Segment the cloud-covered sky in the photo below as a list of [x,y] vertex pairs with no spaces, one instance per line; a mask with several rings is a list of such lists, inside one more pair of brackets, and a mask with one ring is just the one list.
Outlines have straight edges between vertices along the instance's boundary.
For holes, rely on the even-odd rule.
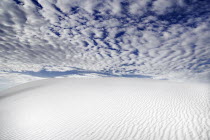
[[25,79],[38,79],[43,76],[25,75],[28,72],[35,72],[39,73],[43,71],[50,72],[66,72],[78,70],[104,73],[108,73],[111,75],[137,75],[148,76],[157,79],[182,80],[209,81],[210,77],[210,2],[207,0],[0,0],[0,77],[1,81],[11,81],[11,79],[17,83],[19,77],[25,77]]

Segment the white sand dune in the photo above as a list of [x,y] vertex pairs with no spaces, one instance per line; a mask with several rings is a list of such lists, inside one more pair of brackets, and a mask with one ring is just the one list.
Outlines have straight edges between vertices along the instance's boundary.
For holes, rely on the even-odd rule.
[[154,80],[118,78],[75,79],[51,79],[33,82],[16,87],[3,92],[0,96],[0,140],[210,140],[210,107],[209,88],[207,84],[183,83],[179,83],[164,81]]

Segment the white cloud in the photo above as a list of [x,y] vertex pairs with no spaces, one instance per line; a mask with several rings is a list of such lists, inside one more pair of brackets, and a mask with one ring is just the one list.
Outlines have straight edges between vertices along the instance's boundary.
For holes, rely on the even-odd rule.
[[[47,1],[38,0],[42,8],[35,5],[32,1],[22,0],[23,5],[18,5],[13,1],[1,0],[0,7],[0,66],[0,70],[8,72],[13,71],[19,72],[26,71],[39,71],[44,69],[48,71],[68,71],[77,68],[94,71],[109,71],[118,74],[133,74],[148,75],[156,77],[161,76],[177,78],[183,77],[183,79],[191,79],[191,77],[199,77],[195,79],[201,79],[206,77],[204,73],[208,73],[210,57],[209,41],[210,33],[210,24],[209,26],[210,17],[206,14],[196,17],[193,15],[187,16],[179,22],[171,23],[168,20],[160,19],[157,15],[162,15],[170,13],[173,7],[182,8],[187,5],[181,0],[158,0],[154,1],[148,0],[143,1],[133,0],[128,7],[122,5],[123,0],[105,1],[63,0],[45,0]],[[147,12],[154,12],[155,15],[147,15]],[[121,12],[125,12],[127,7],[128,12],[126,16]],[[183,71],[191,74],[183,74],[179,71]],[[96,9],[99,13],[94,13]]]
[[152,10],[156,12],[157,14],[162,15],[170,12],[174,12],[172,11],[176,8],[187,6],[186,5],[184,0],[156,0],[153,4]]

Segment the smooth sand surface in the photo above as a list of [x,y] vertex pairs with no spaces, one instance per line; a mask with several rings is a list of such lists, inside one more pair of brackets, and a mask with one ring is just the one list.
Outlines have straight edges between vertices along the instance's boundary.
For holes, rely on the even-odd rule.
[[0,94],[0,140],[210,140],[210,90],[208,84],[184,83],[178,83],[166,81],[140,79],[116,78],[77,79],[75,79],[50,79],[33,82],[18,86],[7,90]]

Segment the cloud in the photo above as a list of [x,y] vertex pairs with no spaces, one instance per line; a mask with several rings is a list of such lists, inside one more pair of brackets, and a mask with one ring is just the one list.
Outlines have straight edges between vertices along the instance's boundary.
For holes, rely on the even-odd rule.
[[158,15],[162,15],[170,12],[174,12],[174,9],[177,8],[181,8],[185,6],[186,6],[185,1],[183,0],[172,0],[174,1],[170,0],[158,0],[154,2],[153,1],[153,5],[152,10],[158,14]]
[[164,76],[169,79],[192,79],[192,77],[197,77],[194,79],[206,79],[206,73],[209,73],[210,65],[210,51],[209,47],[210,29],[210,19],[208,9],[210,8],[210,4],[205,1],[198,1],[186,2],[182,0],[155,0],[157,1],[147,0],[142,1],[134,0],[130,1],[118,0],[97,1],[87,0],[44,0],[17,0],[11,1],[5,0],[1,0],[0,7],[0,70],[6,72],[18,72],[31,71],[38,72],[42,70],[53,71],[68,71],[77,69],[81,69],[89,71],[106,72],[119,75],[124,74],[146,75],[156,77]]

